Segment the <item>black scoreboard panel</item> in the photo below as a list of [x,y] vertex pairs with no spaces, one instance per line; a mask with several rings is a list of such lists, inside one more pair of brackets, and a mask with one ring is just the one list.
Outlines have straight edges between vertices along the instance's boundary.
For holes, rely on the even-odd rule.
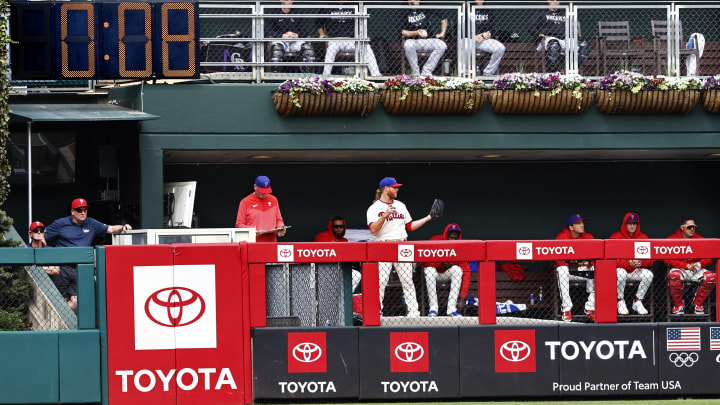
[[16,80],[69,79],[198,78],[198,7],[196,1],[172,2],[11,2],[11,36],[17,43],[11,45],[12,78]]

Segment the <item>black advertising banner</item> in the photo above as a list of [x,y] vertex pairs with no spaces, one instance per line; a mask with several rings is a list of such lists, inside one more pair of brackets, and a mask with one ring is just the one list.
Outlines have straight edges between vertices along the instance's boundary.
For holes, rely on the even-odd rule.
[[349,327],[336,328],[254,328],[254,378],[256,399],[283,399],[306,398],[310,399],[331,398],[358,398],[358,329]]
[[611,325],[596,324],[559,326],[559,339],[555,341],[546,341],[543,348],[544,356],[543,362],[551,364],[559,364],[560,380],[552,386],[562,396],[657,395],[659,391],[658,368],[656,356],[657,349],[657,329],[655,324]]
[[360,328],[359,338],[360,368],[360,399],[442,398],[447,399],[459,398],[458,328],[395,328],[375,327],[373,328]]
[[514,327],[476,326],[459,328],[460,369],[461,381],[461,398],[510,396],[514,397],[525,396],[558,396],[558,392],[553,390],[553,383],[558,381],[558,362],[548,363],[544,357],[546,341],[558,341],[558,326],[525,326],[519,325]]
[[660,374],[660,388],[662,394],[720,394],[720,386],[718,377],[720,373],[720,323],[662,323],[657,325],[660,344],[659,356]]

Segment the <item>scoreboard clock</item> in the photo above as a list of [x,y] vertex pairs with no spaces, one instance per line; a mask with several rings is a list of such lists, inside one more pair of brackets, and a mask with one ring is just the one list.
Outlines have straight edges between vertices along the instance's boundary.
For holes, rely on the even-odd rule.
[[78,2],[74,1],[54,2],[11,2],[11,38],[15,41],[11,46],[12,80],[75,79],[91,80],[98,79],[187,78],[198,78],[198,6],[196,1],[160,2]]

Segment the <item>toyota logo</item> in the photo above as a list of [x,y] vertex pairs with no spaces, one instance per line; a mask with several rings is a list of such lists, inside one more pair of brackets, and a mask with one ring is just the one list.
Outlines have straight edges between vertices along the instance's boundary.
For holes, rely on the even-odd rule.
[[637,250],[637,254],[642,255],[646,255],[648,252],[648,248],[645,246],[638,246],[636,252]]
[[531,253],[531,249],[529,247],[523,246],[525,247],[521,247],[518,249],[518,253],[523,256],[528,255]]
[[421,359],[424,354],[424,350],[422,346],[414,342],[404,342],[397,346],[394,353],[397,358],[401,361],[410,363],[411,362],[415,362]]
[[167,327],[179,327],[191,324],[201,318],[205,311],[206,307],[204,299],[195,291],[184,287],[169,287],[157,291],[151,294],[146,301],[144,306],[145,312],[149,319],[159,325]]
[[412,254],[412,250],[410,249],[403,249],[399,252],[402,257],[410,257]]
[[505,342],[499,349],[500,356],[504,359],[511,362],[520,362],[526,359],[530,356],[531,352],[530,346],[526,343],[522,341],[518,341],[514,340]]
[[292,252],[290,249],[283,249],[279,251],[279,253],[280,257],[287,258],[291,256]]
[[305,363],[311,363],[317,360],[321,357],[322,353],[322,349],[317,344],[308,342],[304,342],[296,345],[292,350],[292,354],[294,358],[298,361]]

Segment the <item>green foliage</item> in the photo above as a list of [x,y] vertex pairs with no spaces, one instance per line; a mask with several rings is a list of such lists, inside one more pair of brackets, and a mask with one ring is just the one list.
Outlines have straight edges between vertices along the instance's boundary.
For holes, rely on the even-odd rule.
[[17,313],[11,313],[4,310],[0,309],[0,331],[18,331],[25,330],[26,328],[25,324],[21,318]]
[[[6,146],[9,138],[9,93],[10,87],[8,66],[9,64],[9,58],[8,47],[10,42],[10,38],[8,34],[8,22],[7,18],[0,18],[0,206],[4,203],[10,191],[10,187],[7,179],[11,171],[7,156],[7,150]],[[0,13],[4,16],[9,16],[9,2],[6,0],[0,0]]]

